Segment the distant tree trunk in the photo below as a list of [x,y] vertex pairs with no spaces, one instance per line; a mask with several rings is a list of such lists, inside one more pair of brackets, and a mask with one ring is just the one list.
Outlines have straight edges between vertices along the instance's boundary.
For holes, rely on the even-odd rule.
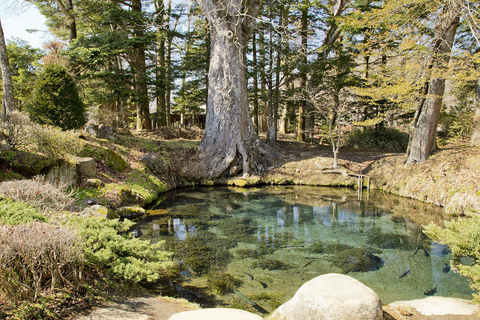
[[[134,59],[133,64],[135,72],[136,81],[135,85],[136,107],[137,118],[136,129],[139,130],[145,129],[146,130],[151,130],[152,126],[150,118],[149,107],[149,99],[147,85],[147,75],[146,58],[144,45],[139,43],[134,50]],[[137,24],[134,28],[134,35],[141,41],[144,36],[144,30],[142,25]],[[141,14],[142,12],[142,5],[141,0],[132,0],[132,11]]]
[[473,132],[471,140],[471,145],[474,146],[480,146],[480,77],[478,80],[477,78],[475,97],[475,108],[474,123]]
[[3,82],[3,93],[2,110],[2,114],[7,114],[11,113],[14,109],[14,96],[13,83],[11,75],[9,61],[7,52],[6,43],[0,18],[0,60]]
[[[198,174],[210,179],[221,176],[232,176],[238,174],[241,170],[245,174],[265,169],[266,160],[261,154],[262,145],[255,132],[249,115],[244,55],[244,50],[252,28],[253,20],[258,13],[260,3],[252,0],[247,7],[243,7],[244,2],[237,0],[224,1],[212,0],[197,0],[210,25],[211,47],[206,127],[199,149],[202,159],[201,170]],[[240,14],[246,10],[249,14]]]
[[156,26],[158,48],[157,53],[157,70],[156,74],[157,80],[156,99],[157,107],[157,112],[159,113],[161,126],[167,126],[166,105],[166,92],[165,88],[167,83],[166,78],[165,42],[166,34],[165,25],[165,8],[163,0],[158,1],[154,1],[154,3],[156,14],[156,18],[155,22]]
[[258,80],[258,66],[257,51],[257,47],[256,34],[254,33],[252,37],[252,45],[253,67],[253,103],[253,110],[254,126],[257,134],[258,134],[259,124],[259,98],[258,93],[259,89]]
[[172,79],[172,69],[171,65],[172,61],[172,53],[173,35],[170,29],[170,24],[171,12],[172,1],[169,0],[168,3],[166,19],[167,33],[167,48],[165,65],[166,67],[166,76],[165,74],[166,80],[166,102],[165,106],[166,118],[167,127],[171,127],[171,86],[170,82]]
[[[301,21],[301,28],[300,32],[301,40],[301,44],[302,64],[300,72],[300,88],[301,90],[306,87],[307,83],[307,65],[308,61],[307,57],[308,51],[308,18],[309,0],[303,0],[301,12],[302,14]],[[306,107],[306,101],[300,101],[298,112],[297,127],[297,141],[305,141],[305,120],[304,115]]]
[[273,99],[274,99],[273,71],[274,62],[273,55],[274,51],[273,46],[273,38],[272,15],[272,7],[270,7],[270,12],[269,35],[269,62],[268,85],[268,97],[267,120],[267,140],[270,144],[276,142],[277,138],[277,107],[274,103]]
[[422,100],[416,113],[413,125],[413,131],[407,154],[407,164],[423,163],[427,158],[436,148],[436,133],[445,87],[445,79],[443,76],[443,69],[448,65],[456,31],[459,25],[459,18],[460,12],[459,8],[444,9],[443,14],[439,16],[435,32],[435,36],[433,45],[432,60],[430,67],[431,73],[431,79],[426,83],[425,92],[426,96]]

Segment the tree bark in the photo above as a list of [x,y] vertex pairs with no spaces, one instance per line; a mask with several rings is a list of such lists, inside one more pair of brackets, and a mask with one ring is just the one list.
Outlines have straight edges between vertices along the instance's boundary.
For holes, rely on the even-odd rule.
[[[199,4],[207,18],[210,25],[211,47],[206,127],[199,149],[202,160],[202,178],[212,179],[221,176],[233,176],[243,171],[244,175],[265,169],[265,161],[260,152],[262,146],[255,132],[249,115],[245,69],[244,50],[252,25],[249,17],[255,17],[258,11],[259,3],[254,1],[250,2],[248,7],[243,8],[244,3],[237,0],[222,1],[212,0],[198,0]],[[242,10],[246,10],[248,14],[241,14]]]
[[257,47],[256,36],[257,35],[253,34],[252,45],[253,67],[253,111],[254,125],[256,133],[258,134],[259,124],[259,97],[258,93],[259,89],[258,80],[258,70]]
[[163,0],[158,1],[154,1],[155,10],[157,15],[155,21],[156,27],[158,48],[157,55],[157,73],[156,71],[157,84],[156,95],[157,111],[159,115],[160,121],[161,126],[167,126],[166,105],[166,71],[165,48],[166,31],[165,28],[165,8]]
[[435,32],[435,36],[433,45],[432,60],[430,67],[432,75],[426,86],[426,97],[422,99],[414,119],[412,136],[407,153],[407,164],[423,163],[427,158],[436,148],[436,133],[445,87],[445,79],[442,74],[444,68],[448,65],[456,31],[459,25],[460,10],[457,8],[449,8],[444,10],[443,14],[439,16],[439,20]]
[[[301,35],[301,44],[302,64],[300,72],[300,90],[306,87],[307,83],[308,45],[308,18],[309,0],[304,0],[302,6],[301,13],[302,11],[300,37]],[[304,115],[306,107],[306,101],[300,101],[298,112],[297,131],[297,141],[305,141],[305,120]]]
[[14,109],[14,96],[13,83],[10,68],[5,39],[1,22],[0,18],[0,65],[2,73],[3,83],[3,93],[2,110],[2,114],[7,114],[11,113]]
[[475,108],[474,123],[473,132],[471,140],[471,145],[474,146],[480,146],[480,78],[478,79],[477,79],[475,95]]
[[[147,72],[146,61],[145,48],[141,40],[144,36],[143,26],[137,24],[134,28],[134,35],[140,40],[134,50],[134,57],[133,66],[135,70],[135,76],[136,80],[135,87],[137,120],[136,125],[136,130],[151,130],[152,126],[150,118],[149,107],[149,99],[147,85]],[[142,12],[142,7],[141,0],[132,0],[132,11],[141,14]]]

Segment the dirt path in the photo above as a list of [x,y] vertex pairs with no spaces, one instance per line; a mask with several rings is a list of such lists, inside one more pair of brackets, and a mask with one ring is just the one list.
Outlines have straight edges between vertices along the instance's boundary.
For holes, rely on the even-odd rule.
[[198,309],[198,305],[189,302],[183,299],[177,299],[166,297],[140,297],[136,298],[132,298],[121,301],[113,301],[93,309],[85,311],[81,316],[74,319],[76,320],[168,320],[171,315],[179,312]]

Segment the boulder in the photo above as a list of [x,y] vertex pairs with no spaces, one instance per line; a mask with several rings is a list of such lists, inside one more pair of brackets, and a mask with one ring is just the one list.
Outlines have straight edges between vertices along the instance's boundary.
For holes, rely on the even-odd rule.
[[106,125],[100,124],[98,127],[98,129],[96,137],[102,139],[115,140],[116,138],[116,136],[114,131],[112,127]]
[[381,302],[377,294],[372,290],[354,278],[340,274],[327,274],[315,278],[302,285],[293,298],[288,301],[275,310],[268,319],[271,320],[277,319],[288,320],[305,320],[309,319],[324,320],[379,320],[383,319],[383,314]]
[[74,157],[73,160],[75,164],[77,172],[81,179],[83,177],[95,176],[96,174],[96,169],[95,162],[94,158],[88,157]]
[[85,132],[88,133],[88,134],[96,137],[97,135],[98,130],[98,126],[96,124],[92,123],[89,123],[85,125]]
[[48,181],[61,184],[62,185],[72,185],[76,183],[77,177],[77,172],[75,167],[68,163],[64,163],[60,165],[52,167],[45,177]]
[[128,188],[121,188],[118,192],[119,201],[119,205],[122,206],[140,205],[140,206],[144,205],[144,200],[142,196],[138,193]]
[[156,154],[154,153],[148,153],[143,156],[141,160],[145,165],[153,174],[158,175],[167,174],[169,171],[169,167],[167,162]]
[[114,140],[116,139],[116,135],[114,129],[111,127],[103,124],[97,125],[93,123],[88,123],[85,127],[85,132],[97,138],[102,139]]
[[479,319],[478,315],[480,312],[480,305],[473,304],[471,301],[455,298],[439,297],[431,297],[407,301],[399,301],[391,303],[389,306],[398,308],[415,309],[415,314],[419,314],[425,317],[437,318],[441,316],[450,316],[456,319]]
[[144,208],[133,206],[124,206],[126,207],[121,207],[117,209],[117,211],[118,215],[122,218],[126,218],[131,219],[141,217],[146,215],[147,214]]
[[86,182],[86,186],[93,188],[99,188],[105,186],[105,184],[99,179],[87,179]]
[[107,207],[100,205],[96,204],[85,208],[81,213],[81,215],[85,217],[98,218],[118,218],[118,216],[114,211]]
[[169,320],[262,320],[262,317],[246,311],[237,309],[223,308],[209,308],[203,309],[190,311],[186,311],[175,314],[170,317]]

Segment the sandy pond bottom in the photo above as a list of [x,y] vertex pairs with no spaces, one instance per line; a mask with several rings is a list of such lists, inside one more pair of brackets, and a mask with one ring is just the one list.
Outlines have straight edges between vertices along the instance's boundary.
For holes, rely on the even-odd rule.
[[281,304],[291,298],[302,284],[319,275],[335,272],[347,274],[359,280],[377,292],[384,304],[399,300],[417,299],[432,295],[472,299],[467,279],[450,270],[449,263],[451,257],[448,248],[430,241],[422,232],[422,225],[432,222],[440,224],[446,214],[438,208],[378,192],[363,195],[360,201],[356,191],[347,189],[282,186],[243,189],[209,188],[178,190],[169,194],[153,208],[152,215],[137,224],[136,231],[139,236],[154,242],[163,240],[168,250],[174,252],[174,259],[179,263],[178,276],[171,278],[168,284],[158,285],[163,294],[173,294],[209,306],[221,305],[241,308],[259,313],[272,311]]

